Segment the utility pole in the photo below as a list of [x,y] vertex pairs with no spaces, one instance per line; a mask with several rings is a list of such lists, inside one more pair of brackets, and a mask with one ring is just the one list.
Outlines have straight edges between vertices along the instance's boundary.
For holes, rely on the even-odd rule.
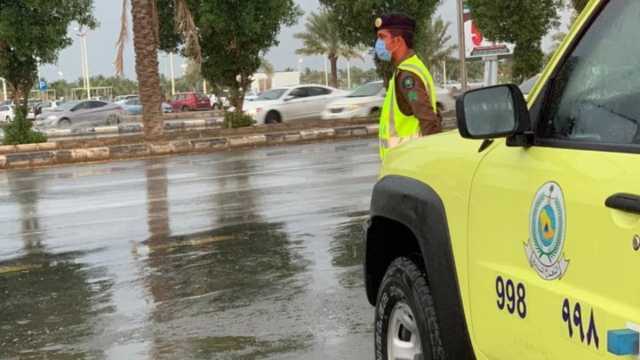
[[457,0],[458,24],[459,46],[460,70],[460,79],[462,90],[463,92],[467,90],[467,79],[465,57],[466,59],[465,39],[464,16],[464,7],[463,0]]
[[171,86],[171,90],[172,96],[175,96],[176,91],[175,90],[175,80],[174,61],[174,55],[172,51],[170,54],[169,52],[170,66]]
[[87,42],[86,40],[87,32],[82,30],[76,27],[77,35],[81,40],[81,56],[83,76],[85,78],[84,83],[88,101],[91,97],[91,87],[90,83],[88,59]]

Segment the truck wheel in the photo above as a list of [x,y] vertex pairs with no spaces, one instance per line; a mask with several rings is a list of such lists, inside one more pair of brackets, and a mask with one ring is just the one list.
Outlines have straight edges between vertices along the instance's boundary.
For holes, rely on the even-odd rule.
[[394,260],[388,268],[378,292],[375,320],[375,352],[376,360],[412,360],[416,359],[425,360],[445,359],[444,349],[440,338],[439,329],[436,313],[425,273],[415,262],[405,257]]

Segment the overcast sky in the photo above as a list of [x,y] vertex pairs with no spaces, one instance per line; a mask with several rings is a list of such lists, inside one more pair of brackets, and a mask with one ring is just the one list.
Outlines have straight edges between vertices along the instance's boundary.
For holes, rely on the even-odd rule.
[[[94,14],[99,22],[99,27],[88,33],[88,47],[89,69],[92,76],[99,75],[109,76],[114,74],[113,62],[115,55],[115,44],[120,25],[121,1],[117,0],[94,0]],[[308,13],[319,10],[319,0],[296,0],[305,13],[296,26],[283,29],[279,36],[280,45],[270,50],[266,57],[273,63],[277,71],[289,67],[297,69],[298,65],[298,57],[294,51],[301,46],[301,42],[293,37],[293,34],[304,30],[304,20]],[[80,77],[81,67],[80,45],[77,37],[72,34],[74,41],[73,45],[63,50],[56,65],[45,65],[40,68],[41,75],[50,82],[63,78],[67,80],[76,80]],[[436,13],[452,23],[450,30],[454,36],[456,20],[455,16],[456,10],[455,0],[444,0]],[[125,76],[132,79],[136,78],[134,66],[134,57],[132,41],[130,41],[125,51]],[[325,65],[322,56],[303,57],[302,68],[308,67],[321,70]],[[168,76],[170,72],[168,54],[160,53],[159,59],[161,72]],[[368,67],[372,66],[371,58],[364,61],[356,60],[351,65],[362,67]],[[181,76],[183,59],[177,58],[175,65],[176,76]],[[346,67],[346,62],[340,61],[339,67]]]

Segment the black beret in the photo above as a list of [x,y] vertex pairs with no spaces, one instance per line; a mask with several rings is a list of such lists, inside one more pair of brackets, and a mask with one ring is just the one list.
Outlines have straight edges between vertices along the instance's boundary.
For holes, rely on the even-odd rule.
[[377,31],[386,29],[387,30],[403,30],[413,32],[415,32],[416,24],[415,20],[412,18],[404,15],[396,14],[392,14],[388,15],[384,15],[380,17],[375,20],[375,30]]

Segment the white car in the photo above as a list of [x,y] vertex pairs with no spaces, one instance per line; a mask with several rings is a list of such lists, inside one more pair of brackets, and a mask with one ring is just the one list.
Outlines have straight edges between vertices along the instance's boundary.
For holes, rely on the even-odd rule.
[[0,106],[0,123],[8,122],[12,121],[15,115],[13,107],[13,105],[2,105],[4,106]]
[[61,106],[64,102],[65,101],[53,100],[55,101],[51,101],[43,102],[40,106],[40,113],[50,112],[55,110]]
[[377,116],[382,108],[386,91],[384,87],[383,81],[377,81],[368,83],[359,87],[345,97],[331,102],[325,109],[322,114],[322,119],[326,120],[343,119],[348,119],[371,116]]
[[320,85],[299,85],[292,87],[286,87],[273,89],[262,93],[256,100],[245,103],[245,113],[251,116],[255,119],[257,124],[266,124],[279,123],[294,120],[298,120],[320,118],[322,113],[329,102],[348,94],[347,92],[333,88]]

